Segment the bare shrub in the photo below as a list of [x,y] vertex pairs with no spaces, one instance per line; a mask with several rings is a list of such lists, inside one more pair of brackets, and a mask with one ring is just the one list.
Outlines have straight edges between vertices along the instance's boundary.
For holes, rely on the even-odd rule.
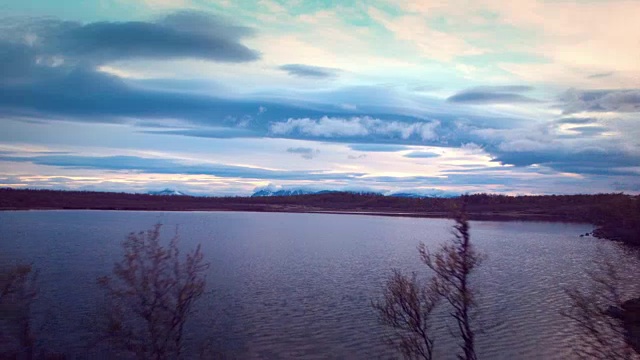
[[422,261],[432,272],[433,276],[422,285],[417,282],[415,275],[408,277],[395,270],[393,275],[387,282],[384,292],[384,301],[373,305],[382,324],[396,330],[390,342],[408,358],[420,357],[426,359],[432,358],[434,340],[429,330],[429,316],[441,298],[451,309],[449,313],[456,321],[457,329],[453,333],[462,340],[460,346],[462,353],[457,355],[459,359],[476,360],[475,345],[475,332],[472,325],[476,306],[474,291],[470,283],[469,276],[481,262],[483,257],[475,251],[470,241],[469,224],[466,214],[465,199],[463,199],[462,207],[455,215],[456,223],[452,232],[454,236],[451,242],[443,244],[436,252],[430,252],[423,243],[417,247]]
[[383,301],[373,302],[372,306],[377,312],[380,323],[391,328],[392,332],[385,339],[389,345],[399,350],[407,359],[419,358],[428,360],[433,359],[433,350],[434,340],[431,333],[430,318],[439,298],[433,288],[422,285],[418,282],[416,272],[409,276],[403,274],[395,268],[384,290]]
[[184,356],[184,325],[192,314],[194,302],[203,295],[205,286],[205,272],[210,264],[204,262],[200,246],[182,257],[178,248],[178,233],[169,242],[166,247],[161,244],[160,237],[161,224],[157,224],[151,230],[135,233],[130,233],[123,243],[124,255],[122,260],[114,265],[113,275],[99,278],[98,283],[104,289],[106,303],[104,337],[111,345],[134,354],[139,359],[177,359]]
[[474,311],[477,306],[475,299],[475,292],[470,283],[469,278],[474,269],[481,264],[483,256],[476,252],[470,241],[470,228],[463,202],[463,207],[456,215],[452,241],[442,245],[438,251],[431,253],[422,242],[419,246],[419,253],[424,264],[436,274],[432,278],[434,288],[438,295],[444,298],[451,308],[450,314],[455,320],[457,324],[457,335],[463,340],[460,345],[462,352],[457,358],[468,360],[476,360],[477,356],[475,352],[475,332],[472,325],[474,315]]
[[[578,332],[578,340],[574,345],[573,350],[578,357],[585,359],[640,359],[640,350],[634,350],[633,343],[640,349],[640,328],[631,329],[631,314],[626,313],[627,304],[629,300],[625,301],[621,292],[623,283],[619,265],[606,256],[596,261],[594,269],[588,271],[588,281],[584,288],[572,287],[565,290],[569,298],[569,307],[561,313],[576,324]],[[637,309],[635,317],[639,316]],[[636,324],[639,319],[635,319]]]

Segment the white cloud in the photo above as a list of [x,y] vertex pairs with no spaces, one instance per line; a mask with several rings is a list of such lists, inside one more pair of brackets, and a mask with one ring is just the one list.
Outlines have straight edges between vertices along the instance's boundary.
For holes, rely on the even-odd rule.
[[408,123],[396,121],[389,121],[368,117],[363,117],[341,118],[325,116],[316,120],[308,118],[289,119],[285,122],[276,122],[271,124],[270,129],[271,134],[282,135],[296,132],[306,135],[322,137],[362,137],[370,135],[379,135],[407,139],[413,136],[417,136],[423,140],[434,140],[437,136],[435,130],[440,124],[438,121],[426,122],[418,122]]

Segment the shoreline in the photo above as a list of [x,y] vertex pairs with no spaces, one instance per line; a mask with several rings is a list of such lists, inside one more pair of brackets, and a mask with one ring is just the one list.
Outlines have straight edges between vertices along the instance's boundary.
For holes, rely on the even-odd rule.
[[[304,213],[417,218],[450,218],[460,205],[460,198],[410,198],[385,196],[378,194],[360,194],[340,192],[289,196],[251,197],[200,197],[76,191],[42,190],[0,188],[0,211],[42,210],[139,211],[261,212]],[[467,218],[473,221],[486,221],[509,222],[514,221],[588,224],[594,227],[593,233],[596,237],[620,242],[640,248],[640,196],[618,193],[614,194],[538,195],[511,196],[492,194],[479,194],[465,195]]]
[[[368,216],[419,218],[447,219],[452,218],[451,214],[446,212],[399,212],[377,211],[339,210],[309,209],[305,210],[293,209],[244,209],[220,208],[170,209],[119,208],[76,207],[47,207],[11,208],[6,207],[0,208],[0,212],[21,211],[109,211],[172,212],[237,212],[270,213],[313,214],[349,215]],[[509,222],[515,221],[534,222],[546,222],[580,224],[585,224],[594,225],[588,221],[573,219],[564,219],[549,215],[534,214],[498,213],[485,214],[469,212],[468,215],[470,221],[486,221]]]

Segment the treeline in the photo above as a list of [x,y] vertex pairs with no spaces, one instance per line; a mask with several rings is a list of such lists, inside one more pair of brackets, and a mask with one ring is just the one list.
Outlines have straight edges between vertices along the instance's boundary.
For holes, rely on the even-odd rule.
[[[173,211],[206,210],[284,212],[339,212],[372,213],[383,215],[434,217],[448,217],[458,198],[406,198],[385,196],[377,194],[359,194],[344,192],[334,192],[305,195],[265,197],[218,197],[166,196],[139,194],[98,192],[41,190],[0,189],[0,209],[6,210],[33,209],[80,209]],[[640,245],[640,196],[618,194],[518,196],[487,194],[467,195],[467,209],[469,218],[473,220],[523,220],[587,222],[598,226],[593,235]]]

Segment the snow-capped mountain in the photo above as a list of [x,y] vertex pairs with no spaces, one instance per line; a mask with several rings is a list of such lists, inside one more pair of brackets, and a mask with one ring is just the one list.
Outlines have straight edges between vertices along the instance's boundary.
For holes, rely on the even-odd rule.
[[179,191],[170,189],[163,189],[165,190],[155,191],[150,191],[146,194],[152,195],[169,196],[182,196],[187,195]]
[[314,190],[304,189],[281,189],[277,190],[266,188],[260,189],[254,192],[251,196],[254,197],[280,196],[289,196],[300,195],[315,194],[319,192]]
[[251,196],[256,197],[281,196],[309,195],[312,194],[321,194],[341,192],[363,195],[379,195],[395,197],[414,198],[440,197],[444,198],[460,196],[459,194],[436,189],[422,189],[414,191],[391,192],[387,191],[384,192],[367,189],[336,189],[332,190],[322,189],[324,190],[307,188],[284,188],[273,186],[268,186],[261,188],[257,188]]
[[448,198],[460,196],[460,193],[449,192],[441,190],[435,189],[431,189],[429,190],[422,190],[413,192],[411,191],[407,191],[392,193],[388,194],[388,196],[396,197],[411,198],[434,198],[432,197],[441,198]]

